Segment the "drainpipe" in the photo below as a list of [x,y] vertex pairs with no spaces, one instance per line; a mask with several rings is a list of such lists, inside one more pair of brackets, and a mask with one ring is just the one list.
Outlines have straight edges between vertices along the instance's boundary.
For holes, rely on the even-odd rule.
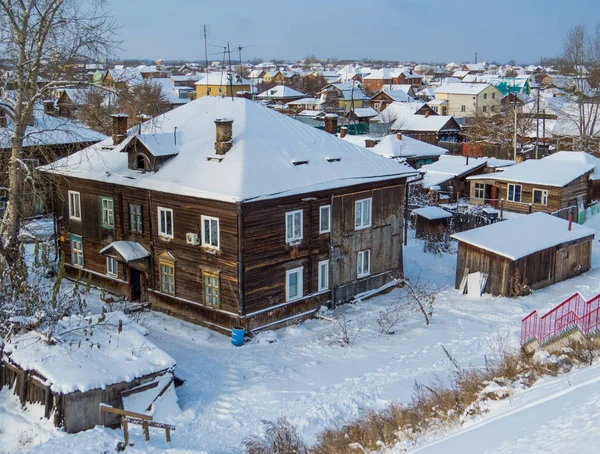
[[242,203],[237,203],[237,210],[238,238],[238,282],[239,304],[239,313],[241,317],[245,317],[246,312],[245,307],[245,303],[243,281],[244,268],[243,265],[243,238],[244,234],[243,225],[243,212]]
[[336,307],[336,297],[334,277],[335,276],[334,269],[334,251],[333,234],[334,230],[333,225],[333,206],[334,196],[332,193],[330,201],[330,261],[331,267],[330,265],[331,291],[331,307],[332,309]]

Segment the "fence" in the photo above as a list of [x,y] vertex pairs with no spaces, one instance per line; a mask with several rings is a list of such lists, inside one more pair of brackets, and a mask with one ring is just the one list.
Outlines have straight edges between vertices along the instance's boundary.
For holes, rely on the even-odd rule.
[[576,205],[561,209],[555,212],[551,213],[552,215],[560,218],[565,220],[569,220],[569,214],[572,213],[574,214],[573,220],[579,224],[583,224],[594,216],[600,213],[600,203],[594,203],[585,209],[579,210]]
[[540,318],[537,311],[534,311],[522,320],[521,333],[521,345],[524,345],[536,338],[540,345],[546,343],[563,334],[577,327],[585,336],[597,330],[600,323],[600,295],[596,296],[587,302],[579,293],[576,293]]

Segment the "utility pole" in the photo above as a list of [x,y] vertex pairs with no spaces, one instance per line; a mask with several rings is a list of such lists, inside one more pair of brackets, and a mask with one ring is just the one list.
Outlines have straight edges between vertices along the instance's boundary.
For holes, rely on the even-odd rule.
[[205,60],[206,81],[206,96],[210,95],[209,94],[209,90],[208,71],[208,62],[207,41],[207,28],[205,23],[204,26],[204,40]]
[[539,124],[540,102],[540,90],[538,87],[537,92],[537,106],[536,111],[537,109],[536,118],[536,133],[535,154],[535,160],[539,159],[538,156],[539,144],[538,146],[539,140]]

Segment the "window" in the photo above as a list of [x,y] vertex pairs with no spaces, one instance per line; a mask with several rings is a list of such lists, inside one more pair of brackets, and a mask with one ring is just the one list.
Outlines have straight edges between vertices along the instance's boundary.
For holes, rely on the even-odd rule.
[[484,199],[485,187],[485,185],[481,183],[475,183],[474,190],[474,198],[480,199]]
[[174,295],[175,291],[174,286],[174,262],[166,262],[160,261],[160,273],[161,291],[166,294]]
[[290,243],[293,242],[302,240],[303,236],[303,213],[302,209],[297,211],[289,212],[286,213],[286,242]]
[[320,226],[319,233],[326,233],[330,232],[331,228],[331,205],[320,206]]
[[370,274],[370,250],[366,250],[358,253],[357,272],[358,278],[366,276]]
[[329,261],[325,260],[318,263],[318,291],[323,291],[329,289]]
[[71,245],[71,264],[82,269],[84,265],[83,241],[82,237],[75,235],[71,235],[70,241]]
[[548,195],[548,191],[546,190],[534,189],[533,192],[533,202],[534,204],[547,205]]
[[487,106],[483,106],[482,109],[483,112],[487,112]]
[[371,198],[366,199],[355,201],[355,229],[357,230],[369,227],[371,226]]
[[491,106],[490,110],[493,112],[497,111],[496,110],[496,106]]
[[466,107],[465,105],[461,105],[461,112],[465,112],[466,111]]
[[510,201],[517,202],[521,202],[521,185],[509,184],[508,185],[508,200]]
[[494,91],[492,94],[492,99],[495,99],[496,98],[496,94]]
[[136,157],[136,169],[139,170],[147,170],[146,167],[146,160],[144,156],[138,154]]
[[205,305],[210,306],[219,307],[220,305],[219,275],[215,273],[204,272],[204,295]]
[[116,259],[112,257],[107,257],[107,274],[113,276],[118,276],[118,267]]
[[81,220],[81,214],[80,193],[78,192],[68,191],[69,215],[70,220]]
[[487,93],[484,93],[484,99],[487,99],[488,97]]
[[286,271],[286,301],[292,301],[301,298],[303,295],[303,267],[298,268]]
[[114,199],[106,197],[101,197],[101,223],[102,227],[107,228],[114,228]]
[[202,226],[203,224],[202,233],[202,245],[210,248],[219,249],[219,220],[220,219],[206,216],[201,216]]
[[129,204],[130,220],[130,231],[133,232],[142,233],[143,231],[142,209],[141,205],[137,204]]
[[160,207],[158,208],[159,228],[159,235],[165,237],[170,238],[174,238],[173,229],[173,211],[174,210]]

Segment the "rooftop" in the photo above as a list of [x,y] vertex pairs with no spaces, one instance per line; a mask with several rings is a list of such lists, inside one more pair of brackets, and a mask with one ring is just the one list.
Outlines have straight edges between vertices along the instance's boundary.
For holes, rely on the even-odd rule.
[[[128,154],[120,152],[127,146],[127,140],[114,148],[111,138],[42,168],[48,172],[119,185],[142,188],[176,194],[233,202],[271,198],[348,186],[368,181],[380,181],[411,176],[414,172],[376,154],[248,100],[241,98],[203,97],[129,130],[130,137],[139,134],[151,153],[170,154],[175,149],[178,154],[169,160],[156,172],[142,172],[128,169]],[[233,118],[233,146],[219,161],[207,159],[215,153],[215,120],[220,118]],[[177,146],[168,139],[173,137],[177,127]],[[308,161],[308,165],[296,166],[293,161]],[[328,158],[342,158],[338,161],[329,162]]]
[[521,216],[508,220],[452,235],[454,239],[497,254],[513,260],[517,260],[539,251],[553,247],[567,242],[579,240],[596,234],[595,230],[573,223],[572,230],[567,229],[570,222],[545,213],[538,213]]

